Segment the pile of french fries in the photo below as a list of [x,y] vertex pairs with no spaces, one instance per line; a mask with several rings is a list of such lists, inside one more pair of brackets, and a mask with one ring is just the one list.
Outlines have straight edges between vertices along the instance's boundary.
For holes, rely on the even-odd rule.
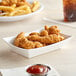
[[39,9],[40,5],[41,4],[37,1],[32,2],[34,3],[30,3],[25,0],[2,0],[2,2],[0,2],[0,11],[2,11],[6,14],[2,16],[15,16],[27,14],[34,12]]

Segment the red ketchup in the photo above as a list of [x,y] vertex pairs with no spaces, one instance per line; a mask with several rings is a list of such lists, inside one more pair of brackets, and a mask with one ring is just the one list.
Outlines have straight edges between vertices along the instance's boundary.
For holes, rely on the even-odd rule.
[[37,65],[30,66],[27,70],[28,73],[35,74],[44,74],[48,72],[50,70],[46,65],[36,64]]

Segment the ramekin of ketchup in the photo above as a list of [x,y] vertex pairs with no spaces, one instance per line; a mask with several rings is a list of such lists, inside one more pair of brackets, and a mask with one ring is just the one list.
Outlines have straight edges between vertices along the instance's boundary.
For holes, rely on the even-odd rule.
[[48,73],[51,69],[49,66],[41,64],[37,64],[33,65],[27,68],[27,70],[26,70],[29,75],[32,76],[47,76]]

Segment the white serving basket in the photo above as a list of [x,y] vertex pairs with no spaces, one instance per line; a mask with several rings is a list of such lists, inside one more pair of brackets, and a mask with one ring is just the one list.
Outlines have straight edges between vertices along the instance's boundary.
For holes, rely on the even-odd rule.
[[[64,40],[50,45],[38,48],[32,49],[25,49],[17,47],[13,44],[14,40],[16,37],[17,36],[7,37],[2,39],[13,49],[11,50],[19,54],[28,58],[31,58],[36,56],[39,55],[53,51],[62,47],[64,43],[65,45],[67,41],[68,42],[71,38],[71,36],[63,34],[62,35],[66,38]],[[33,32],[39,32],[43,29],[38,29],[40,30],[32,31]],[[28,33],[26,33],[25,36],[28,36],[30,32]]]

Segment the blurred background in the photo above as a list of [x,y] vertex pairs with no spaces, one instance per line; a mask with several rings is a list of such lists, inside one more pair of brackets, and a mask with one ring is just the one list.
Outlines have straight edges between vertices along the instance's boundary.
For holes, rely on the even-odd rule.
[[[38,0],[44,3],[44,5],[46,9],[52,9],[52,10],[57,10],[58,9],[62,10],[62,7],[63,7],[63,0]],[[47,6],[50,6],[47,8]],[[48,3],[50,3],[48,4]],[[50,5],[49,5],[50,4]]]

